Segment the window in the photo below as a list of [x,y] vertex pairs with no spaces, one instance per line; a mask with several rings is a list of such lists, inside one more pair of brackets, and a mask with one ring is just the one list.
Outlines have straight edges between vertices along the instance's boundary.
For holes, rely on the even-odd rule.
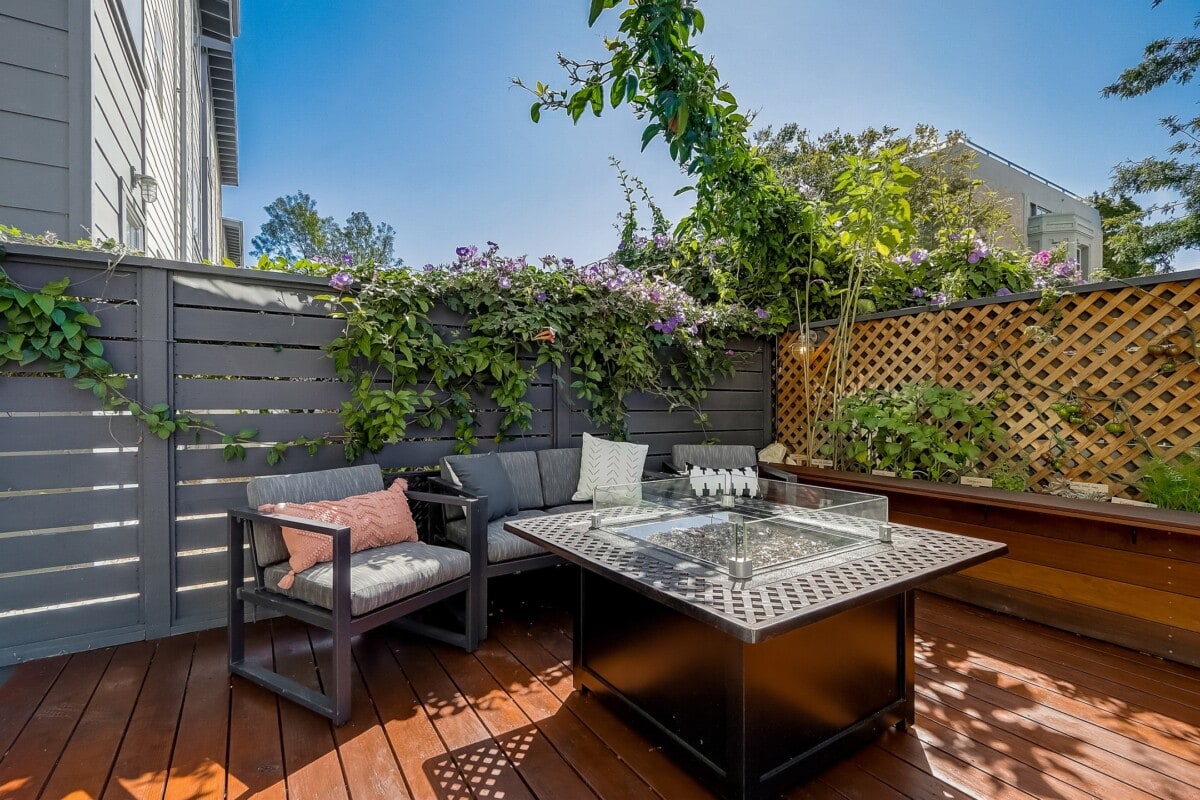
[[1031,202],[1030,207],[1029,216],[1033,217],[1050,214],[1050,210],[1039,205]]
[[154,28],[154,63],[153,67],[155,78],[157,102],[160,114],[164,112],[166,89],[166,68],[165,45],[161,22],[156,14]]
[[143,46],[143,0],[120,0],[122,5],[135,48],[141,53]]
[[120,183],[120,195],[119,200],[121,212],[120,217],[121,241],[132,250],[145,251],[145,223],[140,204],[140,195],[128,187],[123,179]]
[[1078,247],[1078,260],[1079,266],[1083,275],[1088,275],[1090,267],[1090,259],[1089,246],[1081,244]]

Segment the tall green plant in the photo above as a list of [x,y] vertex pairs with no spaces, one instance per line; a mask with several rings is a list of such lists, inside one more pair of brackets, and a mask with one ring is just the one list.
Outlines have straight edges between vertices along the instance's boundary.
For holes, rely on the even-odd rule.
[[994,414],[986,404],[976,403],[968,392],[930,384],[913,384],[893,391],[868,389],[842,399],[825,425],[831,441],[822,447],[822,453],[834,460],[836,466],[857,471],[885,470],[907,478],[918,477],[933,481],[966,474],[978,464],[985,449],[1005,439],[1005,432],[997,425]]

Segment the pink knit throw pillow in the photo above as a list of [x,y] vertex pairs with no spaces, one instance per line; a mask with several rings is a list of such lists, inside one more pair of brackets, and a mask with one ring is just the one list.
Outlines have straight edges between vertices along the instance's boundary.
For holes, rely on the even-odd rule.
[[[351,527],[351,552],[418,539],[416,527],[405,494],[408,482],[398,478],[387,490],[349,497],[341,500],[304,503],[263,504],[259,511]],[[279,580],[278,587],[285,590],[292,588],[296,574],[320,562],[333,560],[333,538],[325,535],[283,526],[282,534],[290,556],[289,563],[291,570]]]

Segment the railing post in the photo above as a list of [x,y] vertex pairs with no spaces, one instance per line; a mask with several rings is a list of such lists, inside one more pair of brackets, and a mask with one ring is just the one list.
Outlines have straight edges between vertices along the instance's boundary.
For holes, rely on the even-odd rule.
[[[175,554],[174,539],[174,438],[163,440],[143,429],[139,457],[139,509],[144,620],[147,640],[169,635],[174,617]],[[166,402],[174,409],[173,327],[173,284],[169,269],[142,267],[138,271],[138,342],[137,355],[138,385],[137,400],[146,407]]]
[[562,448],[571,446],[571,433],[570,428],[571,410],[568,401],[568,395],[571,383],[571,369],[569,359],[565,359],[563,364],[555,368],[554,379],[552,386],[552,415],[551,446],[555,448]]

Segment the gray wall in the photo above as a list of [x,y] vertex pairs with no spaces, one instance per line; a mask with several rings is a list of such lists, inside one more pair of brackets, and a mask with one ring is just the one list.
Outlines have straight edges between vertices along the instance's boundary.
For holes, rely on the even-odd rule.
[[[144,218],[146,254],[170,258],[219,260],[222,254],[220,178],[213,139],[213,121],[199,44],[200,19],[195,0],[145,0],[142,17],[130,30],[119,0],[0,0],[0,189],[0,222],[35,234],[50,230],[67,241],[85,237],[124,238],[123,222],[131,207]],[[153,176],[159,184],[158,201],[145,206],[129,186],[134,170]]]
[[[325,447],[315,456],[293,451],[278,469],[266,466],[266,447],[251,447],[245,461],[224,462],[216,436],[178,436],[170,442],[147,436],[129,417],[98,413],[98,402],[63,379],[44,377],[35,364],[0,377],[0,665],[50,654],[222,625],[225,611],[225,509],[245,504],[244,482],[256,475],[344,466],[341,446]],[[210,418],[225,430],[257,427],[259,445],[341,430],[337,409],[348,396],[323,348],[343,328],[313,296],[328,291],[323,280],[139,259],[110,266],[102,255],[13,245],[2,266],[21,285],[39,285],[68,276],[102,321],[107,358],[131,379],[131,392],[145,403],[161,402]],[[745,341],[734,346],[745,354],[734,377],[720,381],[703,405],[713,419],[710,434],[724,443],[763,446],[771,436],[771,344]],[[536,449],[577,444],[584,431],[595,431],[581,411],[565,402],[553,373],[546,367],[528,396],[536,409],[532,429],[498,445],[492,441],[502,414],[489,408],[483,393],[479,449]],[[668,412],[660,398],[630,397],[632,440],[648,443],[653,468],[675,443],[698,442],[702,434],[687,411]],[[387,469],[427,468],[454,449],[452,423],[437,430],[409,428],[408,438],[369,458]],[[449,328],[463,321],[443,309],[435,319]]]
[[68,167],[70,160],[70,105],[68,0],[0,0],[0,101],[0,222],[34,232],[52,231],[65,238],[70,231]]

